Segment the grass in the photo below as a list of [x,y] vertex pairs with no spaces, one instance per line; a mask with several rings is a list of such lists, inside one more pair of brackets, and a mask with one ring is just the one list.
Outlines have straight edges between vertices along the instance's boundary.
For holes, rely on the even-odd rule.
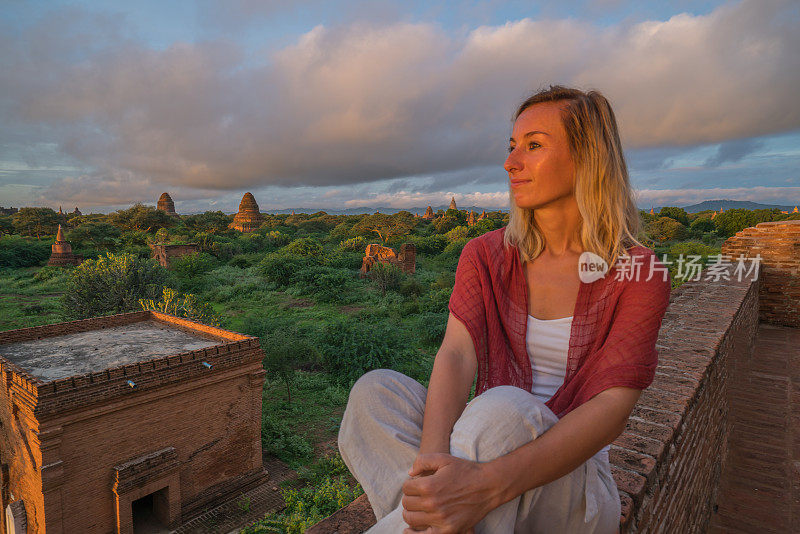
[[[10,270],[0,270],[0,331],[36,326],[65,321],[60,300],[69,269],[62,271],[53,271],[60,268],[25,268]],[[43,275],[36,277],[42,271]]]

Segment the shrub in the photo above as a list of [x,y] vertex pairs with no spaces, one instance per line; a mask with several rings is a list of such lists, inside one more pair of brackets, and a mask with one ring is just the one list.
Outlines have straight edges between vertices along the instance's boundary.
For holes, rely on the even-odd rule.
[[322,363],[334,381],[343,386],[349,386],[367,371],[380,368],[391,368],[409,354],[405,340],[400,337],[396,328],[388,325],[338,320],[327,324],[323,329],[319,345],[322,357]]
[[217,266],[217,262],[215,258],[209,254],[201,252],[197,253],[189,254],[172,259],[170,263],[170,270],[182,279],[190,279],[207,273],[212,270]]
[[420,299],[420,307],[423,312],[431,312],[442,313],[447,312],[450,298],[452,292],[452,288],[448,288],[436,289],[428,292],[424,297]]
[[404,275],[400,268],[393,264],[378,261],[373,264],[368,273],[368,277],[373,281],[383,294],[388,290],[393,290],[399,287]]
[[692,241],[677,243],[671,246],[668,252],[669,255],[676,256],[683,254],[684,256],[691,255],[696,255],[705,256],[719,254],[720,250],[709,246],[705,244]]
[[456,240],[448,244],[443,250],[442,255],[448,258],[458,258],[462,251],[468,240],[464,238]]
[[307,529],[348,504],[364,492],[359,484],[351,488],[346,482],[347,468],[340,456],[338,454],[320,459],[310,469],[300,468],[298,472],[305,486],[299,489],[291,488],[281,491],[286,506],[281,512],[268,516],[254,524],[244,528],[240,534],[264,534],[268,533],[301,534]]
[[350,273],[332,267],[322,266],[310,266],[299,270],[292,274],[290,279],[292,284],[299,288],[301,294],[314,297],[317,300],[323,302],[333,302],[340,301],[346,294],[346,289],[351,283],[353,277]]
[[325,265],[341,269],[345,269],[356,270],[360,268],[364,256],[363,252],[359,253],[340,249],[330,254],[326,255],[323,261]]
[[49,257],[51,252],[51,243],[37,240],[29,239],[17,236],[3,237],[0,241],[0,267],[17,268],[36,266],[40,265],[46,261]]
[[277,417],[271,412],[264,410],[262,414],[262,421],[261,438],[263,451],[273,455],[287,463],[308,461],[313,453],[313,447],[305,437],[301,436],[294,431],[286,419]]
[[292,284],[294,274],[300,270],[317,264],[316,259],[307,257],[277,252],[267,254],[257,266],[256,271],[268,281],[275,284],[279,287],[285,287]]
[[446,329],[448,317],[448,313],[434,312],[427,312],[418,316],[418,326],[417,330],[422,340],[427,343],[436,345],[441,344]]
[[81,318],[132,311],[139,308],[138,299],[153,299],[161,292],[166,278],[166,271],[152,259],[142,259],[129,254],[116,254],[109,253],[94,260],[86,260],[72,271],[63,299],[65,311],[73,317]]
[[305,237],[293,241],[282,250],[288,254],[292,254],[300,256],[307,256],[316,257],[321,255],[323,251],[323,247],[315,238]]
[[405,241],[412,243],[416,246],[418,254],[435,255],[441,253],[448,244],[448,239],[443,235],[436,234],[428,236],[412,236]]
[[646,231],[649,237],[661,243],[667,241],[679,240],[687,238],[687,230],[685,226],[679,222],[669,217],[660,217],[647,225]]
[[446,239],[450,242],[461,240],[467,238],[469,231],[469,227],[465,226],[457,226],[445,234]]
[[139,304],[143,310],[151,310],[189,319],[213,326],[220,326],[220,321],[208,304],[201,301],[194,294],[183,294],[167,287],[163,287],[162,294],[159,300],[149,299],[140,299]]
[[367,244],[367,240],[362,236],[357,236],[352,238],[347,239],[341,242],[338,247],[343,250],[357,251],[361,251],[365,250]]

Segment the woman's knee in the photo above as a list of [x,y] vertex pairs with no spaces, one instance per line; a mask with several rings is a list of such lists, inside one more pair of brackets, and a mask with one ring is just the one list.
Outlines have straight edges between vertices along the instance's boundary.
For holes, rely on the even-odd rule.
[[375,399],[386,392],[390,383],[397,380],[398,376],[404,376],[400,373],[390,369],[377,369],[369,371],[361,376],[354,384],[349,393],[348,404],[368,404],[375,401]]
[[497,448],[512,450],[537,437],[553,425],[558,419],[542,401],[523,389],[511,386],[499,386],[486,391],[473,399],[467,406],[454,427],[452,437],[460,446],[464,446],[465,442],[472,443],[478,451]]

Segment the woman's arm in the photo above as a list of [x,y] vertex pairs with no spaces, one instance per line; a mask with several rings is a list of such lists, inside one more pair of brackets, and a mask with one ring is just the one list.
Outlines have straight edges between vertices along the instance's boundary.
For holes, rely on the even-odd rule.
[[509,453],[490,462],[480,463],[461,459],[445,454],[426,454],[418,456],[412,469],[412,476],[427,471],[435,471],[434,475],[408,480],[403,486],[404,520],[413,528],[421,528],[426,532],[461,532],[477,524],[488,512],[531,489],[548,483],[568,474],[590,458],[604,446],[614,441],[623,431],[629,415],[642,392],[634,388],[614,387],[603,391],[566,415],[539,437]]
[[477,368],[477,361],[473,343],[466,327],[450,313],[443,342],[435,358],[430,380],[424,414],[422,436],[419,454],[432,453],[450,453],[450,435],[455,424],[465,407]]

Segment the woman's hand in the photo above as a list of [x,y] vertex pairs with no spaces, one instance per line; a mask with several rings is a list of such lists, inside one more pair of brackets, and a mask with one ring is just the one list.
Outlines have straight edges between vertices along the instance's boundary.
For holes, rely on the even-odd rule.
[[466,460],[442,453],[432,453],[418,455],[408,475],[412,477],[402,485],[403,496],[402,500],[404,521],[412,528],[404,530],[404,534],[412,534],[416,532],[424,532],[428,534],[450,534],[473,533],[472,527],[487,515],[493,508],[491,504],[495,493],[491,483],[492,478],[487,471],[486,464]]

